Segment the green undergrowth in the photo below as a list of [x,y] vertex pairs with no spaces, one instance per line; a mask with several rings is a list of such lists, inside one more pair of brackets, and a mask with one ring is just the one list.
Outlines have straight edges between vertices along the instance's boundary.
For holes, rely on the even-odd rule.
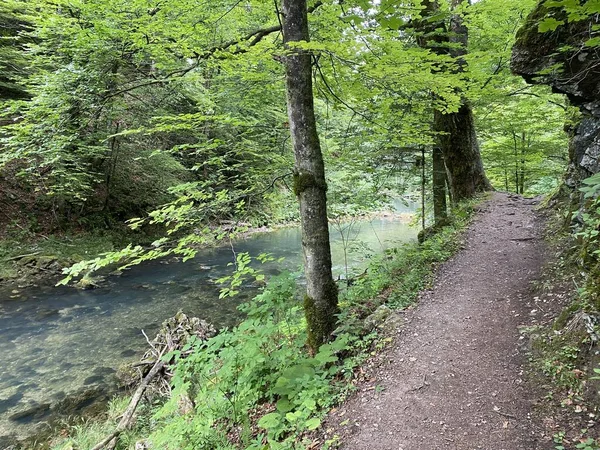
[[13,233],[0,241],[0,279],[5,281],[34,274],[39,275],[57,276],[62,268],[83,260],[91,259],[98,255],[124,247],[131,238],[129,234],[119,231],[105,231],[70,233],[57,234],[46,236],[40,236],[24,230],[19,233]]
[[[473,205],[468,205],[456,210],[452,223],[420,245],[415,243],[392,250],[372,261],[366,273],[340,292],[341,315],[334,339],[313,355],[307,353],[304,315],[295,274],[285,273],[271,279],[263,292],[240,308],[247,316],[236,328],[223,331],[207,341],[190,341],[184,350],[193,349],[191,355],[177,362],[172,381],[172,395],[166,402],[143,411],[126,439],[120,440],[117,449],[134,448],[136,440],[143,440],[154,448],[166,449],[213,450],[245,449],[250,450],[316,448],[311,439],[312,431],[318,429],[327,411],[340,402],[353,390],[356,382],[356,369],[387,341],[376,328],[366,327],[364,319],[384,304],[393,309],[402,309],[412,304],[421,290],[430,284],[436,266],[454,254],[461,246],[460,234],[469,220]],[[92,440],[81,427],[52,445],[54,450],[88,449]],[[89,428],[96,438],[104,432],[108,434],[115,426],[115,415],[109,415],[108,419]],[[329,448],[333,443],[320,443],[321,448]]]
[[555,312],[555,318],[549,323],[523,331],[530,335],[531,349],[530,359],[533,377],[539,381],[538,385],[542,387],[545,398],[538,408],[544,422],[548,416],[556,423],[553,439],[554,448],[558,450],[582,449],[591,450],[600,450],[600,439],[597,431],[599,415],[600,385],[598,378],[600,370],[600,359],[598,355],[598,339],[600,335],[600,313],[596,299],[598,294],[594,272],[597,262],[589,255],[599,255],[595,252],[598,247],[597,234],[590,229],[590,212],[585,213],[584,223],[571,222],[571,217],[565,217],[562,211],[569,210],[559,203],[553,211],[548,211],[549,217],[546,233],[550,258],[535,289],[536,299],[543,299]]

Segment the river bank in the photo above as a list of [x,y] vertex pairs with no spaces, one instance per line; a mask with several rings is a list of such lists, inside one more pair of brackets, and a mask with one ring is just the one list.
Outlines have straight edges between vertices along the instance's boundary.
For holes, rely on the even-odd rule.
[[[10,298],[19,299],[22,289],[41,286],[53,286],[64,277],[63,270],[84,260],[91,260],[104,253],[126,247],[133,238],[128,233],[101,233],[103,234],[82,233],[74,235],[32,236],[27,238],[7,237],[0,245],[0,289],[10,288],[11,292]],[[351,224],[357,221],[367,221],[392,218],[408,225],[413,219],[413,206],[403,207],[397,200],[395,210],[373,212],[359,217],[340,218],[330,223],[335,224]],[[235,228],[241,228],[224,241],[245,239],[258,234],[274,232],[282,229],[298,227],[298,222],[287,222],[266,226],[254,227],[249,224],[224,223],[221,232],[227,232]],[[206,244],[203,248],[223,245],[223,239],[212,244]],[[104,275],[120,276],[119,271],[105,271]],[[171,256],[170,262],[181,261],[181,257]],[[140,241],[150,243],[155,237],[147,237]]]
[[[48,419],[63,399],[73,394],[87,396],[96,387],[114,382],[114,372],[120,363],[130,361],[143,352],[146,342],[140,330],[151,337],[161,322],[181,309],[190,314],[207,320],[219,328],[234,325],[241,317],[236,305],[254,296],[258,289],[247,282],[243,294],[232,300],[218,300],[220,288],[216,281],[229,271],[227,264],[232,261],[233,253],[229,246],[202,250],[195,259],[183,264],[167,260],[148,262],[109,279],[99,290],[83,291],[62,287],[44,286],[21,289],[19,298],[9,299],[13,294],[5,288],[0,294],[6,300],[0,301],[0,349],[5,355],[6,364],[0,370],[0,394],[1,404],[0,435],[17,437],[29,434],[39,423]],[[265,251],[286,259],[284,264],[274,263],[260,267],[265,273],[273,275],[285,268],[296,270],[300,263],[300,237],[298,229],[285,228],[269,233],[257,233],[235,243],[235,251],[256,255]],[[365,222],[355,240],[368,243],[374,253],[408,240],[414,240],[417,232],[393,216],[371,222]],[[345,272],[343,250],[340,246],[340,239],[333,234],[334,272],[342,277]],[[352,254],[353,267],[368,262],[368,254]],[[92,402],[92,398],[82,399],[80,403]]]
[[[438,264],[448,258],[461,247],[460,234],[468,220],[471,210],[468,206],[456,213],[452,224],[422,244],[396,245],[381,256],[372,258],[363,276],[349,287],[342,283],[340,293],[341,314],[335,342],[324,346],[317,355],[308,355],[305,346],[306,338],[301,300],[296,296],[296,280],[286,275],[272,279],[263,293],[243,306],[248,316],[239,326],[220,334],[201,345],[176,367],[171,400],[165,405],[147,405],[141,409],[132,429],[123,435],[118,448],[204,449],[263,448],[270,443],[277,448],[301,448],[301,442],[310,448],[317,448],[310,441],[315,436],[309,431],[318,427],[325,411],[335,405],[352,390],[362,362],[388,342],[382,326],[392,325],[403,316],[402,310],[411,306],[420,291],[427,287]],[[114,430],[115,420],[125,409],[127,400],[117,398],[106,413],[106,419],[75,427],[65,427],[51,443],[52,450],[73,448],[90,449]],[[195,383],[187,388],[181,382],[210,379],[210,383]]]

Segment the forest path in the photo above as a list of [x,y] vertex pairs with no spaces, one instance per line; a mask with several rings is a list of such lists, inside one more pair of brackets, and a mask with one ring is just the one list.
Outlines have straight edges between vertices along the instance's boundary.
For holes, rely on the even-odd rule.
[[367,370],[367,381],[359,386],[359,392],[340,408],[332,412],[328,421],[327,435],[338,434],[346,450],[432,450],[441,449],[530,450],[546,448],[542,443],[530,414],[535,395],[524,380],[525,340],[520,337],[518,327],[528,324],[533,311],[530,282],[537,278],[543,262],[542,224],[534,211],[536,201],[495,192],[491,199],[480,206],[478,215],[467,231],[465,248],[439,270],[432,290],[424,292],[417,307],[402,314],[394,342]]

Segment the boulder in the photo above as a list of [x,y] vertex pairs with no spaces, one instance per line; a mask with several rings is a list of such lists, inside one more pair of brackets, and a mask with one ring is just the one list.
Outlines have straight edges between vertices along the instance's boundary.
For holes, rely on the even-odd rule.
[[364,324],[364,328],[367,330],[372,330],[382,325],[388,317],[392,314],[392,310],[386,305],[381,305],[370,315],[365,319]]
[[[512,51],[511,69],[514,73],[523,77],[528,83],[549,85],[555,93],[565,94],[572,105],[579,107],[582,114],[581,120],[574,126],[567,126],[566,130],[572,137],[569,150],[570,166],[565,179],[565,184],[573,189],[579,188],[580,181],[600,171],[600,57],[596,49],[585,46],[590,36],[590,29],[598,23],[598,17],[592,16],[586,20],[574,21],[567,21],[565,12],[558,8],[549,9],[541,0],[527,18],[524,26],[518,31],[515,44]],[[565,22],[552,31],[539,32],[540,22],[549,17]]]

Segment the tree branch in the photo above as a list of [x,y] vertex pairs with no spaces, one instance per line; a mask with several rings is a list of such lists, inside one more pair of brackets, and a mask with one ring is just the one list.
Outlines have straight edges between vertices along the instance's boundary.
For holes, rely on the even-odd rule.
[[122,433],[128,428],[134,413],[140,401],[145,390],[154,377],[158,374],[165,364],[165,361],[161,361],[164,350],[159,355],[153,367],[143,380],[135,392],[128,407],[118,425],[113,432],[92,448],[92,450],[100,450],[106,446],[110,449],[114,449],[116,445],[118,437]]
[[[270,27],[258,29],[251,32],[239,39],[235,39],[213,47],[203,53],[199,53],[194,56],[200,59],[206,59],[212,56],[219,51],[224,51],[234,46],[239,45],[244,42],[248,42],[248,46],[251,47],[257,45],[265,37],[273,33],[282,31],[281,23],[278,24]],[[308,8],[308,13],[312,13],[324,4],[322,1],[317,1],[312,7]],[[231,53],[235,54],[246,53],[246,49],[238,48]]]
[[[210,48],[202,53],[195,52],[193,57],[197,60],[188,67],[170,72],[160,79],[155,79],[122,89],[103,97],[104,101],[128,92],[144,87],[168,82],[175,77],[181,77],[197,68],[202,60],[206,60],[214,56],[216,53],[228,50],[232,47],[242,44],[246,41],[249,48],[255,46],[267,36],[271,34],[282,30],[281,22],[280,24],[255,30],[238,39],[232,40],[227,42]],[[310,14],[323,5],[323,1],[317,1],[313,7],[307,9]],[[248,49],[242,48],[237,48],[230,53],[235,54],[239,54],[246,53]]]
[[[507,96],[526,95],[532,96],[538,98],[543,99],[543,97],[537,94],[530,92],[529,92],[516,91],[511,93],[507,94]],[[559,107],[564,111],[568,110],[566,106],[555,101],[548,99],[546,99],[547,102],[555,105]]]

